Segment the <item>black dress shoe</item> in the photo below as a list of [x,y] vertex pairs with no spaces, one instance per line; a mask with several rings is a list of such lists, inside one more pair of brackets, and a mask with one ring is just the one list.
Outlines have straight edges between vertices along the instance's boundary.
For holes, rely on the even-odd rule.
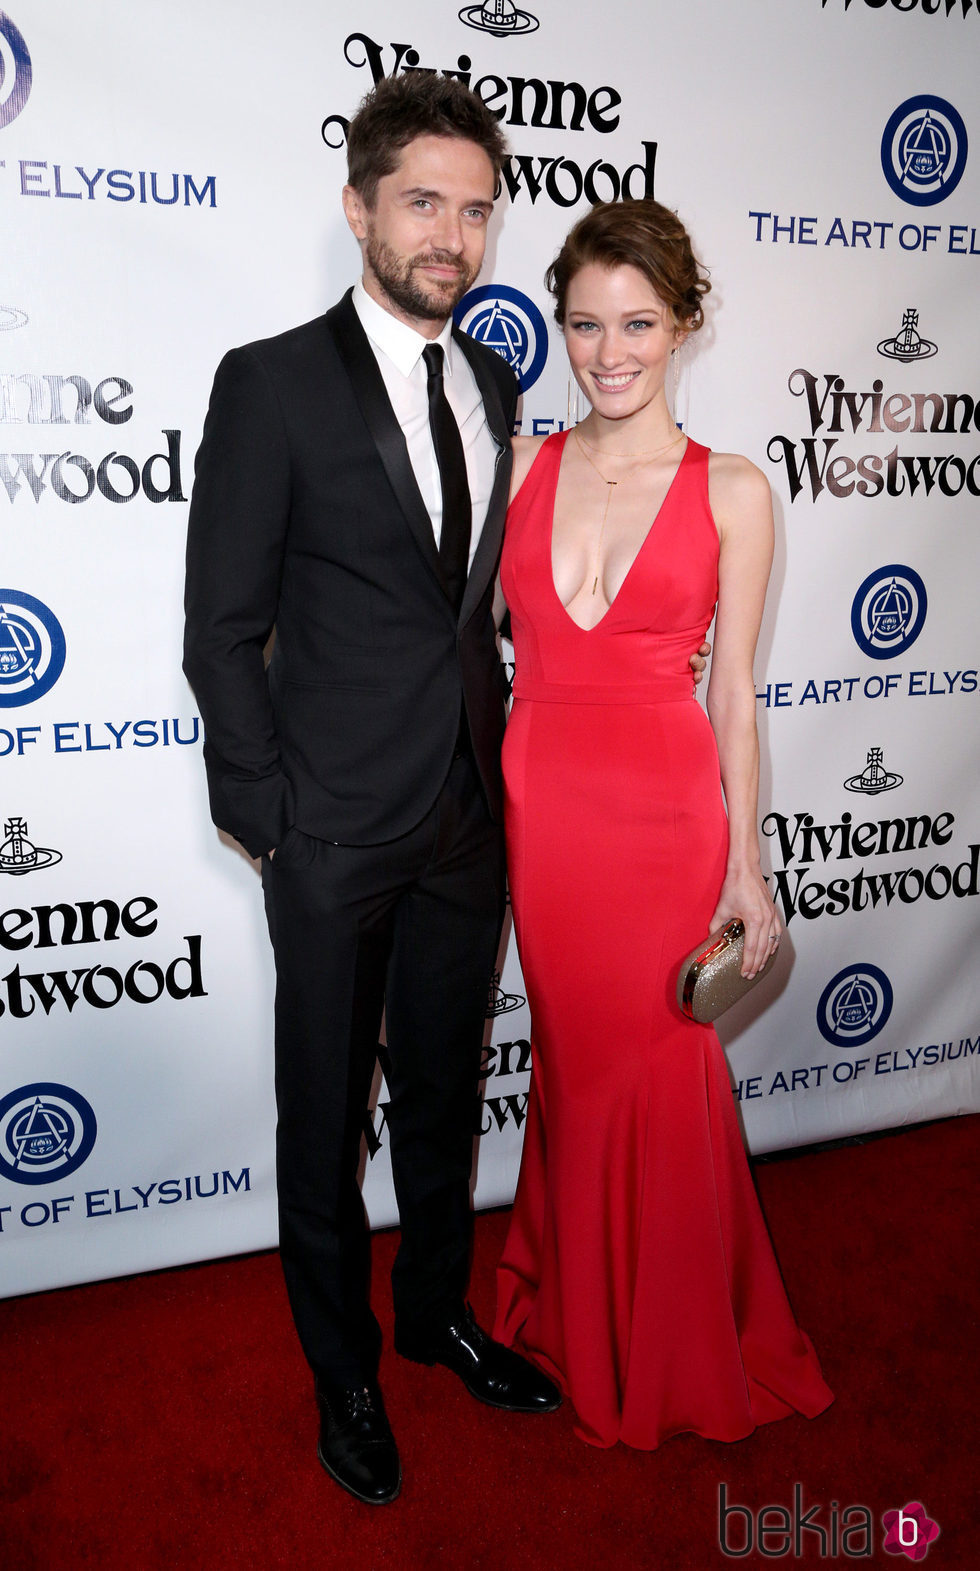
[[369,1504],[386,1504],[396,1499],[401,1487],[401,1469],[397,1450],[378,1387],[374,1384],[348,1388],[317,1382],[316,1392],[320,1412],[321,1424],[317,1453],[320,1462],[335,1481],[358,1499]]
[[471,1395],[491,1406],[517,1412],[544,1413],[553,1411],[561,1405],[561,1397],[557,1387],[525,1359],[492,1339],[477,1323],[470,1306],[466,1306],[437,1330],[423,1333],[395,1328],[395,1348],[402,1356],[425,1365],[441,1364],[457,1374]]

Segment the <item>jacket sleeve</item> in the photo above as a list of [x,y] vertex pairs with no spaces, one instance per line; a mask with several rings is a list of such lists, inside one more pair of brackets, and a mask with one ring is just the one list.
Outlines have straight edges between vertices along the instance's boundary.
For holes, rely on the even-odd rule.
[[198,700],[206,736],[204,754],[214,823],[234,836],[253,857],[278,846],[293,818],[293,795],[282,765],[262,653],[275,624],[290,507],[290,468],[287,438],[278,396],[266,370],[250,349],[231,350],[218,367],[195,469],[195,480],[189,516],[186,568],[184,670]]

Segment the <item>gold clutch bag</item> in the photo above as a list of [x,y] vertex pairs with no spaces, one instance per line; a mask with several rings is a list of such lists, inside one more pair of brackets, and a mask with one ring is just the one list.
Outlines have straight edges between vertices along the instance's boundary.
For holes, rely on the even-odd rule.
[[771,970],[776,952],[770,954],[761,970],[751,979],[741,975],[745,930],[741,919],[735,917],[723,928],[709,935],[681,963],[677,983],[677,1002],[684,1014],[698,1023],[709,1024],[743,997]]

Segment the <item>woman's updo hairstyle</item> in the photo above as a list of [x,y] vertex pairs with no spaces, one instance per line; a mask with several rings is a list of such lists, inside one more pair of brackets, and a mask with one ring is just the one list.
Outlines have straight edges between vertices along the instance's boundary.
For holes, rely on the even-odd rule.
[[711,287],[706,271],[695,258],[687,232],[675,213],[653,199],[600,203],[574,225],[545,276],[546,286],[555,299],[555,320],[564,327],[568,287],[573,277],[584,267],[594,263],[609,269],[625,265],[633,267],[641,273],[666,307],[675,328],[687,332],[697,331],[704,322],[702,300]]

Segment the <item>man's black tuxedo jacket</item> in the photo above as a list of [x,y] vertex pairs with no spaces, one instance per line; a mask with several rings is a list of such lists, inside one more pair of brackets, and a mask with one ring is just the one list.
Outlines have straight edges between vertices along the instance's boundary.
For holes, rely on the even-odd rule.
[[[256,856],[278,845],[293,824],[312,836],[345,844],[378,844],[410,831],[431,807],[448,773],[464,702],[474,753],[491,813],[500,818],[499,752],[504,721],[503,684],[491,612],[510,472],[510,439],[517,398],[517,384],[502,358],[462,334],[455,337],[477,380],[491,432],[500,448],[489,508],[458,618],[446,592],[430,522],[376,360],[348,295],[324,316],[282,335],[229,352],[218,369],[200,448],[189,521],[184,668],[200,704],[206,735],[205,754],[213,819]],[[277,638],[267,675],[262,654],[274,625]]]

